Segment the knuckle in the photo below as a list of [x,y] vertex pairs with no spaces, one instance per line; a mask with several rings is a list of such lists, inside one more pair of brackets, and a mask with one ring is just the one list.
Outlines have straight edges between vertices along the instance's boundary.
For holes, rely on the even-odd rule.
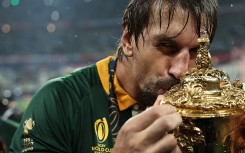
[[151,110],[151,117],[155,119],[156,119],[160,117],[161,117],[161,112],[162,110],[157,107],[152,107]]
[[135,122],[131,122],[129,121],[125,123],[120,130],[120,132],[124,135],[130,135],[135,132],[137,132],[138,127],[137,124],[132,124]]
[[121,128],[120,132],[124,135],[130,135],[131,131],[132,131],[132,127],[127,124],[126,124]]
[[176,106],[175,108],[173,105],[169,104],[165,104],[164,107],[165,105],[165,109],[167,109],[171,112],[177,112]]

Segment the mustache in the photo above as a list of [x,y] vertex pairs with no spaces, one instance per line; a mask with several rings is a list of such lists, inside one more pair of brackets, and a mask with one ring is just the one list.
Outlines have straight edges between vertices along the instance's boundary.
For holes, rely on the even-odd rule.
[[162,80],[164,79],[160,80],[159,79],[156,83],[156,87],[159,88],[166,90],[168,90],[173,86],[180,83],[180,80],[176,78],[173,76],[169,77],[171,78],[166,79]]

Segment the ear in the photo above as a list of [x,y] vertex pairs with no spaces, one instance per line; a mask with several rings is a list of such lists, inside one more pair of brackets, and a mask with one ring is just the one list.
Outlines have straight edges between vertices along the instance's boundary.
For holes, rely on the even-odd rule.
[[128,57],[133,55],[133,49],[132,42],[133,42],[129,35],[128,31],[128,27],[126,25],[125,28],[124,28],[121,40],[122,46],[123,51],[124,55]]

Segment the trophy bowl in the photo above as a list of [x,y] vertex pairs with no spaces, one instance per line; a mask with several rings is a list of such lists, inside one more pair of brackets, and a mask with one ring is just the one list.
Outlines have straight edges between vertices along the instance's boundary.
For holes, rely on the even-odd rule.
[[232,83],[231,83],[227,74],[220,69],[214,68],[211,65],[211,57],[209,51],[210,44],[209,41],[209,36],[204,31],[198,39],[200,46],[197,53],[196,62],[196,68],[189,69],[182,77],[179,84],[172,87],[169,91],[164,94],[164,98],[165,102],[174,105],[183,118],[183,123],[178,128],[173,131],[173,134],[177,137],[178,143],[183,153],[240,153],[245,152],[245,93],[242,89],[242,83],[240,80],[236,80]]

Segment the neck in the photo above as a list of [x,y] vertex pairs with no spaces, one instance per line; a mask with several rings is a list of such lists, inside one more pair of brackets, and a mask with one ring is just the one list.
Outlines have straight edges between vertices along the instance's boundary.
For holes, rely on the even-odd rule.
[[117,64],[116,73],[117,77],[121,87],[125,90],[128,94],[129,95],[136,100],[137,100],[137,92],[135,91],[139,91],[136,89],[138,89],[137,84],[134,77],[132,70],[132,64],[130,63],[130,59],[127,59],[123,58],[122,60],[118,60]]

